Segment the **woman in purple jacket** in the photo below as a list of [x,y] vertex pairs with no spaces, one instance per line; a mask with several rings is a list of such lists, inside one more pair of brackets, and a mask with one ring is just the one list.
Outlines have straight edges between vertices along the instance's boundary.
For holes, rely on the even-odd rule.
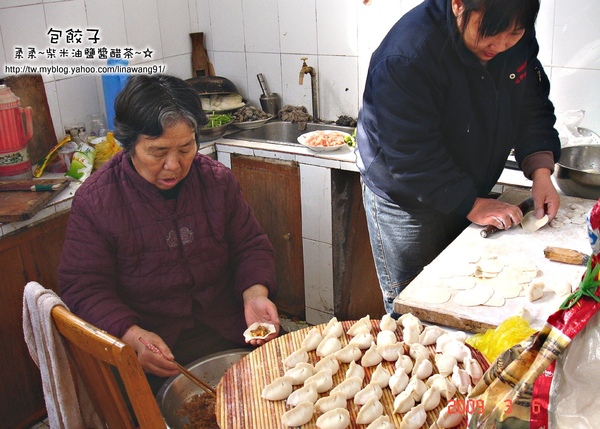
[[[273,323],[279,333],[278,309],[268,297],[276,292],[274,250],[242,194],[239,184],[230,170],[210,157],[198,154],[197,132],[206,122],[199,95],[181,79],[164,75],[134,75],[115,101],[115,136],[124,149],[83,183],[74,196],[59,271],[59,279],[63,300],[75,314],[133,346],[145,371],[160,378],[176,375],[178,366],[145,348],[142,340],[152,343],[167,357],[186,364],[207,354],[244,345],[243,331],[254,322]],[[161,379],[150,378],[153,389],[160,387]],[[266,340],[250,340],[253,346],[262,345]]]
[[546,213],[551,220],[558,211],[560,199],[551,181],[554,166],[560,155],[560,141],[554,127],[554,107],[548,98],[549,81],[537,57],[539,48],[535,35],[534,25],[540,5],[539,0],[425,0],[395,23],[373,55],[370,62],[358,124],[357,141],[357,163],[363,182],[363,197],[376,266],[387,312],[393,313],[393,300],[407,284],[471,223],[507,229],[520,223],[523,214],[517,206],[493,199],[488,196],[501,174],[512,148],[524,175],[533,181],[532,194],[538,219]]

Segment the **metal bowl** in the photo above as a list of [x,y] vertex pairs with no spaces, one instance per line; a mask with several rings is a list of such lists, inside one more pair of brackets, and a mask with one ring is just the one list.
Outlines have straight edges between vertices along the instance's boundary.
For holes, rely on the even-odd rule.
[[230,126],[232,124],[233,120],[226,124],[220,126],[209,128],[204,128],[200,129],[198,133],[199,137],[198,138],[198,142],[207,142],[215,140],[223,136]]
[[[195,384],[183,375],[178,375],[168,379],[157,393],[156,397],[160,410],[169,429],[180,429],[189,422],[187,417],[178,415],[177,413],[184,403],[191,399],[196,394],[203,394],[204,392]],[[251,351],[247,349],[235,349],[222,352],[216,353],[197,360],[186,366],[189,371],[214,387],[216,387],[223,375],[236,363],[248,354]]]
[[234,93],[238,93],[236,85],[230,80],[224,77],[216,76],[204,76],[188,79],[185,81],[194,88],[198,94],[203,95]]
[[600,199],[600,145],[592,144],[588,145],[583,145],[571,146],[562,148],[561,157],[556,165],[555,171],[554,175],[558,186],[566,195],[583,198],[596,200]]

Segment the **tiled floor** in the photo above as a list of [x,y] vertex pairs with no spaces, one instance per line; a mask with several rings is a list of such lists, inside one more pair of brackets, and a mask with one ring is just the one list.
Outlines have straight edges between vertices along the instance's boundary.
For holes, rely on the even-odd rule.
[[[311,326],[307,322],[299,320],[289,318],[283,315],[280,315],[280,321],[281,325],[286,331],[290,332],[305,328]],[[51,429],[46,418],[44,421],[35,424],[29,429]]]

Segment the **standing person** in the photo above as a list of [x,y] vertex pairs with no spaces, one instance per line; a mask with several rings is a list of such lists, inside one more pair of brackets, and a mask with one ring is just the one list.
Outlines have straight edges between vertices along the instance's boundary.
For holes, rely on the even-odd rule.
[[547,214],[550,220],[557,214],[560,200],[550,178],[560,154],[560,141],[554,127],[554,107],[548,98],[549,81],[537,57],[539,48],[535,35],[534,24],[539,8],[539,0],[426,0],[398,20],[371,57],[358,124],[357,143],[357,163],[363,183],[363,196],[374,257],[386,311],[393,314],[393,300],[410,281],[471,223],[507,229],[519,223],[524,215],[516,206],[487,197],[500,176],[512,148],[525,176],[533,181],[532,191],[537,218]]
[[[164,75],[134,75],[115,100],[115,136],[124,149],[83,183],[74,196],[59,269],[59,280],[63,300],[76,315],[130,344],[135,350],[155,392],[166,378],[178,374],[177,365],[148,350],[140,339],[153,344],[164,354],[184,365],[205,355],[244,345],[243,331],[254,322],[272,323],[279,332],[278,309],[269,298],[276,290],[274,250],[242,195],[239,184],[229,169],[207,156],[198,154],[197,133],[207,121],[198,95],[184,80]],[[250,344],[257,347],[266,341],[253,339]]]

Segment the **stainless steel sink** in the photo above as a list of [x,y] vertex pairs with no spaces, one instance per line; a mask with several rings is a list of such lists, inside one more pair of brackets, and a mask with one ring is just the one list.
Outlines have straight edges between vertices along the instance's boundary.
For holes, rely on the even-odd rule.
[[297,138],[301,135],[308,132],[320,130],[335,130],[352,133],[355,128],[329,124],[315,123],[307,123],[305,129],[299,129],[299,124],[290,122],[280,121],[271,121],[258,128],[247,130],[242,130],[228,134],[223,137],[233,139],[255,141],[294,145],[301,145],[297,142]]

